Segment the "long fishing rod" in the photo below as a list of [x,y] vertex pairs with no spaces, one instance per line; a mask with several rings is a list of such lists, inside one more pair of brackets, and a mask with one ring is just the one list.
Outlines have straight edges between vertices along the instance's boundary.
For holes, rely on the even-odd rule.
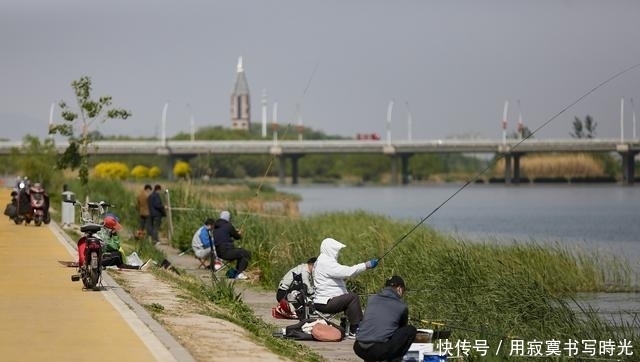
[[[303,90],[302,95],[298,103],[302,103],[302,101],[307,93],[308,90],[314,77],[319,65],[319,62],[316,62],[311,74],[304,89]],[[256,190],[256,196],[258,196],[261,189],[267,176],[270,171],[273,164],[274,158],[275,160],[275,155],[273,155],[270,160],[268,164],[264,174]],[[285,131],[282,136],[284,138],[290,128],[291,124],[290,122],[285,129]]]
[[[378,260],[383,259],[387,255],[401,242],[405,239],[436,212],[470,184],[478,180],[480,176],[490,169],[501,159],[505,157],[505,154],[501,154],[497,157],[483,169],[472,178],[466,182],[435,208],[398,239]],[[622,75],[640,66],[640,63],[637,63],[612,75],[570,103],[546,121],[536,128],[528,135],[516,143],[514,145],[510,150],[514,150],[520,145],[534,135],[541,129],[546,126],[569,109],[600,88],[610,82]]]
[[[276,155],[272,155],[267,166],[263,175],[257,187],[255,196],[258,197],[263,186],[266,178],[268,175],[273,165]],[[319,60],[315,65],[308,80],[304,89],[303,90],[300,100],[298,103],[302,103],[302,101],[307,93],[313,80],[319,65]],[[291,123],[288,123],[282,136],[284,138],[288,132],[291,127]],[[239,226],[239,230],[243,226],[246,220],[246,216]]]

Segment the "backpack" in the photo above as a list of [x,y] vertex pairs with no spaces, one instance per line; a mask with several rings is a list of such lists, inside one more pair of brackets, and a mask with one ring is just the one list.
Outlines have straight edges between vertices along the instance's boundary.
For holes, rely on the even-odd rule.
[[337,325],[331,322],[328,322],[323,319],[306,319],[294,324],[286,327],[284,337],[299,340],[333,341],[341,341],[345,335],[344,329]]
[[8,216],[11,218],[15,217],[17,213],[17,208],[14,204],[10,203],[8,203],[4,211],[4,215]]

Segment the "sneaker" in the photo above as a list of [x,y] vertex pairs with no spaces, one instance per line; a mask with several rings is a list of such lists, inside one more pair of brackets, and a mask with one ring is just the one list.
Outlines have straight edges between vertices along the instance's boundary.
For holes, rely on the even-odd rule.
[[347,338],[350,339],[356,339],[356,334],[352,332],[350,332],[347,334]]
[[242,272],[237,275],[236,275],[235,279],[238,280],[246,280],[249,278]]
[[143,271],[148,269],[151,265],[152,259],[148,259],[147,261],[140,266],[139,270],[141,270]]

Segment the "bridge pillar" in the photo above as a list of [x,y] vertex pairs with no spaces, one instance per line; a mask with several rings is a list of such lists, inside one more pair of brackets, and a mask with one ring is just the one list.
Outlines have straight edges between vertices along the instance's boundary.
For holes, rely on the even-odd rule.
[[635,173],[635,156],[638,152],[629,151],[620,153],[622,157],[623,184],[630,185],[634,185]]
[[505,164],[504,175],[505,184],[510,184],[512,180],[512,156],[509,152],[504,155]]
[[292,169],[292,185],[297,185],[298,183],[298,178],[299,174],[298,167],[298,161],[301,156],[302,158],[302,155],[296,154],[290,156],[291,163]]
[[394,155],[390,157],[391,165],[391,182],[394,186],[399,184],[399,180],[397,166],[398,157]]
[[279,169],[278,173],[279,179],[279,184],[284,185],[286,184],[285,177],[285,171],[286,157],[282,155],[280,155],[279,157],[278,155],[279,165]]
[[515,153],[513,155],[513,181],[516,185],[520,183],[520,159],[522,155],[523,154]]
[[401,159],[401,168],[402,180],[402,184],[405,185],[409,184],[409,160],[412,155],[413,154],[402,154],[400,155]]
[[173,171],[175,164],[179,159],[179,157],[170,153],[169,153],[166,159],[166,164],[167,179],[170,180],[174,180],[175,178]]

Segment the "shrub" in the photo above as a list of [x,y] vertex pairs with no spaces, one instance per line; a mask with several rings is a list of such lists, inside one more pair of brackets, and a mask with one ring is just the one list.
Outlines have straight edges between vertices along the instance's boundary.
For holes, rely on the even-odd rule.
[[150,168],[148,173],[148,177],[153,179],[158,178],[161,174],[162,173],[160,168],[158,166],[154,166]]
[[136,165],[131,171],[131,176],[138,180],[140,179],[144,179],[149,177],[150,170],[148,167],[141,165]]
[[94,167],[94,175],[99,178],[105,178],[123,180],[127,179],[129,172],[127,165],[121,162],[101,162]]

